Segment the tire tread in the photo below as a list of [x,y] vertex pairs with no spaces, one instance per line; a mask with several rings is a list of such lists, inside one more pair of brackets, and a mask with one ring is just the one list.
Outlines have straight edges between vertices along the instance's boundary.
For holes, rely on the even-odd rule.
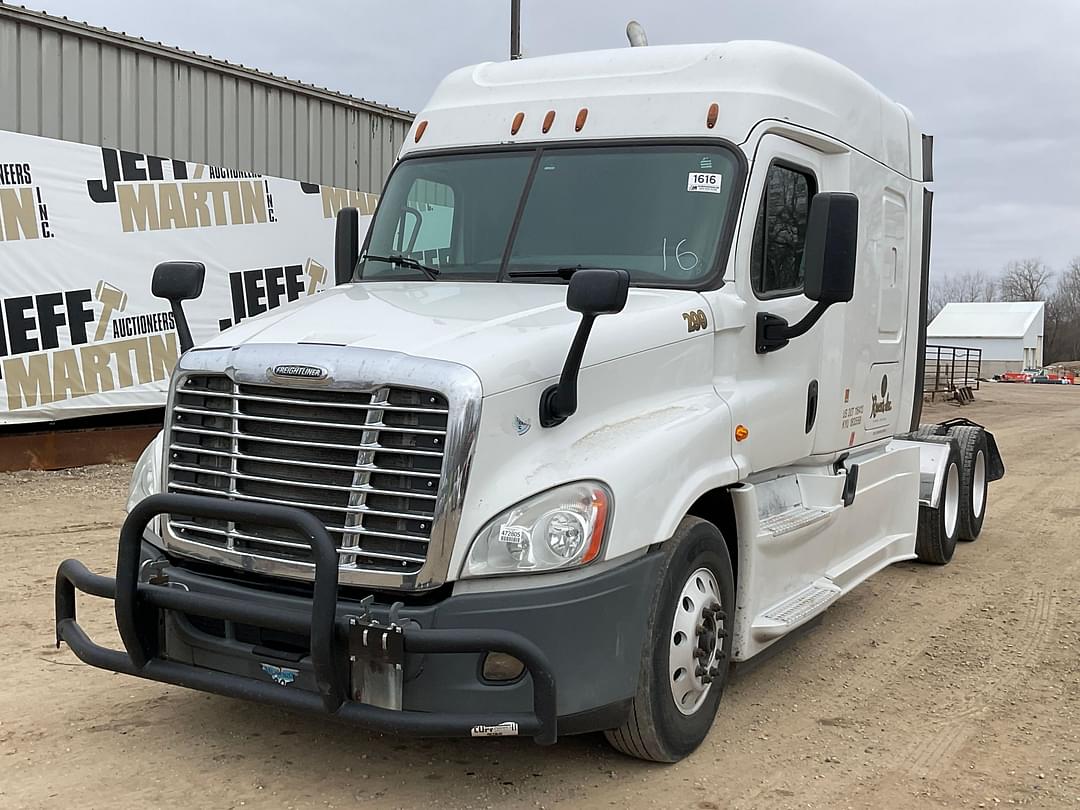
[[972,497],[973,475],[975,460],[980,449],[984,454],[984,460],[987,453],[987,443],[981,428],[970,426],[955,426],[950,431],[950,436],[956,440],[960,450],[959,468],[961,472],[960,483],[960,507],[957,526],[957,536],[959,540],[974,541],[980,534],[986,509],[985,492],[982,515],[975,517],[972,507]]
[[947,541],[943,527],[943,521],[938,510],[924,504],[920,504],[916,540],[916,554],[920,562],[938,565],[943,565],[949,562],[952,555],[947,552]]
[[[626,719],[618,728],[604,731],[604,735],[609,744],[619,752],[638,759],[662,763],[675,763],[689,752],[679,753],[677,745],[673,749],[666,742],[662,730],[658,728],[651,700],[651,656],[647,653],[642,656],[642,666],[638,690],[633,699]],[[688,516],[682,521],[675,536],[666,542],[664,552],[666,556],[658,578],[655,602],[659,604],[664,582],[672,566],[672,560],[678,548],[677,538],[685,538],[700,524],[707,524],[719,537],[718,550],[726,560],[728,552],[722,536],[714,525],[697,517]],[[664,623],[658,611],[652,611],[645,637],[652,639],[657,622]],[[724,685],[719,683],[716,694],[718,701]]]
[[636,696],[631,707],[629,716],[622,726],[617,729],[603,732],[609,744],[622,753],[639,759],[660,762],[666,762],[670,760],[649,749],[644,743],[644,739],[638,714],[638,700]]

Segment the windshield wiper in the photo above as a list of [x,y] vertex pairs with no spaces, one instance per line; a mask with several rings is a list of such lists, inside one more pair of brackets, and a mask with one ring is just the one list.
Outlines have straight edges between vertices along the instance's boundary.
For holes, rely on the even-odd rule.
[[423,264],[417,260],[410,257],[399,255],[382,256],[369,254],[365,254],[362,258],[364,260],[372,260],[386,262],[396,266],[404,267],[421,271],[432,280],[436,280],[440,272],[438,268],[428,266]]
[[586,266],[579,264],[571,266],[563,266],[555,268],[538,270],[527,270],[511,271],[507,274],[511,277],[532,278],[557,278],[569,279],[576,271],[584,269],[623,269],[593,266]]

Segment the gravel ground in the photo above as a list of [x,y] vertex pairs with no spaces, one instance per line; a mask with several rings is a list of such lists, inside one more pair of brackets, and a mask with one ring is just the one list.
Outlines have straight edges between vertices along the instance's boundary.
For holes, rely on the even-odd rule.
[[[52,576],[61,557],[78,556],[99,572],[111,571],[130,466],[105,466],[64,472],[0,474],[0,802],[1,807],[414,807],[737,808],[1080,807],[1080,562],[1075,537],[1080,511],[1080,388],[988,384],[962,413],[994,429],[1009,469],[1006,480],[992,485],[988,518],[978,543],[961,545],[952,564],[942,569],[903,563],[881,572],[829,610],[819,624],[761,662],[736,672],[710,737],[696,754],[675,766],[656,766],[622,758],[595,737],[565,739],[552,749],[513,739],[421,741],[374,735],[271,709],[94,670],[52,644]],[[118,643],[108,605],[86,597],[79,616],[94,637]],[[926,414],[937,420],[960,414],[960,407],[938,404]]]

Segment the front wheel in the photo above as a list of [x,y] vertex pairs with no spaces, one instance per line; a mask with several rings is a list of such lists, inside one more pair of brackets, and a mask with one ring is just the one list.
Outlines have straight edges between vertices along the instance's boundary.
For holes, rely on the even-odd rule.
[[715,525],[699,518],[686,517],[663,547],[664,560],[650,617],[638,687],[628,719],[617,729],[605,732],[608,742],[622,753],[645,760],[671,763],[684,758],[699,746],[711,728],[730,668],[731,624],[734,607],[734,582],[731,561],[723,535]]

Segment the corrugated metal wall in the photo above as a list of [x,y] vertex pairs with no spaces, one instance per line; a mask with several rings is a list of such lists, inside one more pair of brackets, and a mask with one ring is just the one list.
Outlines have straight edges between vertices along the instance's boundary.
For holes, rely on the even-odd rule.
[[379,192],[411,124],[412,115],[400,111],[97,28],[0,3],[0,129],[177,158],[309,182],[373,192]]

